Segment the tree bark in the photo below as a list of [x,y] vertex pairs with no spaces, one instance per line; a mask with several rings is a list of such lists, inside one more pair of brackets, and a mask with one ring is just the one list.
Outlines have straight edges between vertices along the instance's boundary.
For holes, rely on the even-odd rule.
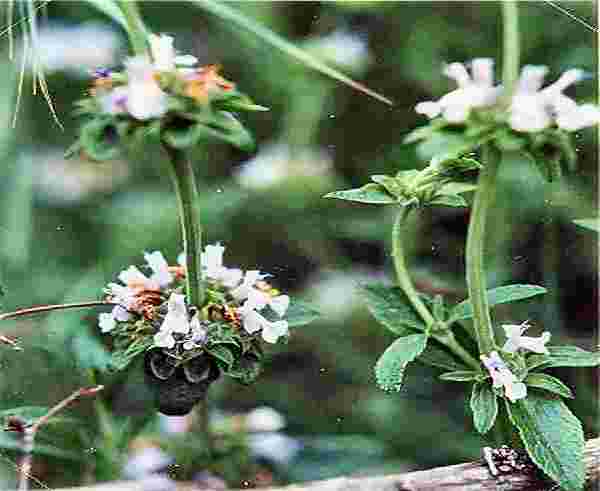
[[[483,460],[469,463],[448,466],[396,475],[391,475],[372,477],[346,477],[282,487],[261,488],[265,491],[438,491],[516,491],[520,490],[535,491],[559,490],[551,482],[541,480],[535,471],[519,472],[503,474],[496,477],[492,476]],[[600,437],[586,442],[585,457],[587,490],[600,491]],[[114,482],[101,485],[76,488],[79,491],[147,491],[142,482]],[[189,484],[183,483],[177,487],[178,491],[199,491]],[[56,491],[70,491],[65,489]]]

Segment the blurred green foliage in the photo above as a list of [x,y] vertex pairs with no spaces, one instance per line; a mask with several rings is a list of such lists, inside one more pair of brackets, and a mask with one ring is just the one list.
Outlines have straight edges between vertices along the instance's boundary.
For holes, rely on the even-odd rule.
[[[380,208],[324,200],[320,196],[332,190],[361,186],[371,174],[388,174],[425,165],[413,146],[400,144],[404,135],[425,121],[412,110],[418,101],[442,95],[452,85],[441,73],[442,63],[491,55],[501,67],[499,5],[494,2],[254,2],[228,3],[298,44],[340,30],[358,35],[367,43],[370,63],[354,70],[354,78],[395,101],[393,108],[307,69],[246,32],[184,2],[143,2],[142,13],[153,31],[175,33],[178,47],[199,57],[201,63],[222,63],[224,75],[271,112],[243,116],[259,143],[255,156],[217,144],[196,154],[207,241],[226,244],[226,264],[270,272],[275,285],[298,296],[311,297],[323,314],[319,321],[294,331],[288,346],[272,349],[259,382],[247,388],[222,380],[211,391],[211,407],[239,411],[266,404],[280,410],[289,419],[289,433],[299,438],[306,447],[280,478],[298,481],[354,472],[379,472],[452,463],[479,457],[481,443],[467,414],[468,396],[459,384],[438,384],[436,369],[409,368],[404,389],[400,394],[385,394],[374,385],[373,363],[392,339],[371,317],[355,292],[365,278],[391,279],[388,237],[392,217]],[[54,124],[43,99],[27,93],[32,79],[27,77],[16,128],[10,128],[19,66],[8,58],[6,38],[0,60],[5,74],[0,81],[0,103],[3,122],[0,139],[4,165],[0,169],[0,266],[4,311],[31,305],[101,298],[102,286],[128,265],[139,261],[141,251],[160,249],[172,263],[182,248],[175,202],[159,148],[145,147],[134,161],[103,164],[61,158],[77,130],[70,111],[87,87],[86,78],[64,70],[45,74],[64,132]],[[594,131],[575,134],[579,170],[549,185],[529,161],[514,161],[503,167],[488,251],[489,287],[513,283],[541,284],[548,294],[495,311],[495,322],[528,320],[540,330],[551,330],[554,342],[572,342],[590,350],[597,342],[597,234],[572,224],[572,219],[596,216],[598,174]],[[19,337],[25,350],[17,353],[5,346],[0,356],[0,409],[18,406],[50,406],[81,385],[105,383],[103,420],[87,401],[72,411],[88,423],[60,431],[50,427],[40,441],[50,445],[43,454],[50,464],[42,475],[53,485],[80,483],[109,451],[122,452],[126,442],[103,443],[92,436],[101,423],[127,417],[140,428],[152,416],[149,396],[138,369],[120,375],[100,375],[107,353],[92,311],[76,311],[3,323],[2,333]],[[423,211],[406,242],[417,287],[431,293],[442,292],[458,301],[464,299],[464,245],[468,210],[443,208]],[[596,74],[595,34],[542,1],[521,4],[522,63],[547,64],[553,77],[574,65]],[[591,370],[555,370],[576,393],[569,405],[584,422],[588,437],[598,433],[597,384]],[[108,20],[82,2],[53,1],[47,8],[46,26]],[[261,158],[268,154],[290,176],[257,188],[239,175],[250,158]],[[11,483],[17,454],[0,442],[0,483]],[[562,2],[569,11],[593,24],[592,2]],[[596,79],[577,86],[578,99],[594,100]],[[188,466],[198,448],[173,453]],[[79,452],[79,464],[73,466],[68,453]],[[240,479],[228,470],[226,477],[235,485]],[[125,45],[124,33],[111,25]],[[258,176],[272,175],[259,167]],[[102,451],[80,453],[96,446]]]

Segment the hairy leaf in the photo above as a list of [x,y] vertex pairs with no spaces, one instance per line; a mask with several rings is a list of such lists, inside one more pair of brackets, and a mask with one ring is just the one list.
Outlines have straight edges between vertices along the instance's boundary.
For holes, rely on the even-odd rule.
[[398,391],[401,389],[404,371],[408,363],[412,361],[422,353],[426,346],[427,342],[427,335],[423,334],[412,334],[398,339],[387,348],[376,363],[375,370],[376,379],[378,384],[383,390],[390,391]]
[[435,346],[434,341],[430,340],[427,345],[424,351],[422,352],[417,361],[426,365],[444,369],[456,371],[457,370],[465,370],[468,368],[460,362],[451,354],[447,352],[441,347]]
[[531,373],[525,378],[524,382],[527,386],[548,391],[566,398],[572,398],[574,397],[571,389],[558,379],[550,375],[543,373]]
[[404,293],[401,288],[388,286],[377,283],[363,286],[362,290],[364,293],[368,309],[377,321],[392,332],[401,336],[414,333],[415,330],[423,331],[426,327]]
[[[540,286],[523,284],[514,284],[495,288],[487,291],[488,302],[490,306],[518,301],[535,296],[546,293],[546,289]],[[469,319],[473,317],[473,310],[470,300],[465,300],[450,310],[450,319],[454,321],[458,320]]]
[[549,355],[533,355],[527,358],[527,365],[529,369],[537,368],[542,369],[553,367],[594,367],[600,365],[600,352],[590,352],[575,346],[548,346]]
[[498,404],[496,395],[493,390],[492,386],[488,383],[475,383],[473,386],[470,401],[470,406],[473,413],[474,426],[480,434],[485,434],[490,430],[494,424],[498,413]]
[[579,491],[583,488],[585,477],[584,458],[584,436],[582,426],[580,422],[560,399],[544,396],[531,391],[527,397],[513,403],[505,402],[512,423],[516,426],[527,451],[533,462],[566,491]]

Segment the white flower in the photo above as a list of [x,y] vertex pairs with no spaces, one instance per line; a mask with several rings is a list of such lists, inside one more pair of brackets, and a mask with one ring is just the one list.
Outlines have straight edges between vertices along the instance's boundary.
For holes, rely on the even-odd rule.
[[187,334],[190,330],[190,323],[185,302],[185,296],[181,294],[172,293],[168,301],[168,311],[158,332],[154,336],[154,345],[160,347],[169,348],[173,348],[176,342],[173,333]]
[[255,310],[250,310],[244,311],[241,308],[241,313],[243,321],[243,328],[250,334],[252,334],[262,330],[261,334],[264,341],[273,344],[277,342],[280,337],[285,336],[289,333],[288,326],[288,322],[283,320],[272,322],[267,319]]
[[115,319],[111,313],[102,313],[98,315],[99,325],[101,332],[106,333],[112,331],[116,327],[116,323]]
[[286,425],[285,418],[277,411],[272,408],[266,406],[262,406],[251,411],[246,415],[245,422],[246,430],[250,432],[273,432],[282,430]]
[[[108,288],[104,291],[113,299],[111,300],[115,302],[126,309],[130,309],[135,299],[135,291],[131,288],[121,285],[117,283],[108,283]],[[124,274],[124,278],[128,278],[128,269],[120,274],[120,276]]]
[[[207,245],[201,255],[201,262],[205,275],[210,279],[221,282],[225,287],[232,288],[239,284],[243,275],[241,270],[236,268],[228,268],[223,265],[223,255],[225,248],[218,243],[215,245]],[[182,260],[185,266],[185,256]]]
[[117,321],[121,322],[125,322],[129,320],[131,317],[131,315],[127,309],[120,305],[116,305],[113,309],[111,313],[112,317]]
[[169,270],[168,264],[164,257],[160,251],[155,251],[151,253],[144,253],[144,257],[148,265],[151,269],[154,272],[149,280],[154,281],[162,288],[168,286],[172,282],[173,278]]
[[463,63],[451,63],[445,67],[444,74],[458,83],[457,89],[445,95],[437,101],[427,101],[417,104],[415,109],[417,113],[424,114],[431,119],[441,114],[446,120],[452,123],[463,123],[468,117],[472,109],[491,106],[495,104],[502,88],[493,85],[493,60],[489,58],[478,58],[471,61],[471,76]]
[[201,325],[199,318],[197,314],[190,320],[190,332],[191,336],[188,340],[184,342],[183,347],[186,350],[190,350],[203,345],[207,338],[207,332],[206,328]]
[[179,65],[191,66],[197,63],[197,58],[190,55],[177,56],[174,46],[174,37],[162,34],[158,35],[151,34],[149,38],[150,46],[154,67],[157,71],[170,71],[175,70],[176,66]]
[[154,67],[145,57],[135,57],[127,60],[125,64],[128,82],[127,87],[128,91],[126,104],[128,112],[135,118],[141,120],[145,120],[153,118],[159,118],[167,112],[167,94],[161,90],[155,78],[155,72]]
[[262,274],[257,270],[246,271],[241,285],[231,291],[232,296],[237,300],[240,301],[248,298],[250,292],[255,289],[253,288],[257,281],[263,279],[266,275]]
[[261,310],[267,305],[280,317],[284,316],[290,304],[290,298],[286,295],[278,295],[273,297],[267,293],[253,288],[249,288],[247,298],[240,310],[243,316],[251,310]]
[[181,294],[172,293],[168,301],[168,310],[166,315],[160,328],[160,331],[166,331],[184,334],[188,333],[190,329],[190,323],[185,302],[185,296]]
[[507,366],[496,351],[492,351],[489,356],[481,355],[481,360],[488,371],[492,379],[494,388],[504,387],[505,391],[505,396],[512,402],[526,397],[527,393],[527,388],[525,384],[519,381]]
[[548,69],[544,66],[525,65],[523,68],[514,93],[509,110],[509,124],[515,131],[530,132],[540,131],[556,123],[558,127],[570,131],[576,131],[585,127],[600,123],[600,110],[592,104],[577,105],[575,101],[562,93],[566,88],[584,78],[584,71],[577,69],[572,69],[565,72],[552,84],[542,89],[543,81]]
[[538,338],[533,337],[521,336],[530,325],[526,321],[519,325],[506,324],[502,326],[508,339],[502,349],[507,352],[512,353],[516,353],[518,349],[523,349],[541,354],[547,354],[548,350],[546,346],[551,336],[550,332],[546,331]]

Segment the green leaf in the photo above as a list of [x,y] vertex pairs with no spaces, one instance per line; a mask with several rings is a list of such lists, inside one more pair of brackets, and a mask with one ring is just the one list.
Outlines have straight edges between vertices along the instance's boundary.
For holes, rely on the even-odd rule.
[[580,491],[583,487],[585,478],[584,455],[584,436],[581,423],[560,399],[548,397],[532,392],[525,398],[512,403],[506,402],[506,406],[511,420],[518,430],[527,451],[533,462],[566,491]]
[[328,198],[332,198],[370,204],[397,204],[397,199],[386,191],[384,187],[378,184],[370,183],[362,187],[354,189],[338,191],[329,193],[323,197]]
[[543,373],[531,373],[525,378],[524,382],[527,386],[548,391],[566,398],[572,398],[574,397],[571,389],[558,379],[550,375]]
[[401,389],[404,372],[408,363],[412,361],[422,353],[426,346],[427,342],[427,335],[423,334],[412,334],[398,339],[387,348],[376,363],[375,370],[376,379],[379,386],[386,391],[398,391]]
[[462,196],[458,195],[441,195],[436,197],[431,201],[426,204],[433,206],[432,205],[452,207],[466,207],[469,205],[466,201]]
[[[546,293],[546,289],[540,286],[523,284],[514,284],[495,288],[487,291],[488,302],[490,306],[518,301],[535,296]],[[469,319],[473,317],[473,311],[472,306],[469,300],[465,300],[454,307],[451,311],[449,317],[453,322],[458,320]]]
[[435,346],[434,342],[430,340],[427,345],[424,351],[422,352],[417,361],[423,364],[439,368],[456,371],[457,370],[465,370],[467,367],[461,363],[452,355],[444,350],[443,348]]
[[274,32],[222,2],[211,0],[191,0],[191,3],[236,26],[251,32],[272,46],[278,49],[289,56],[296,59],[311,68],[320,72],[325,75],[341,82],[374,98],[387,104],[392,105],[391,101],[385,97],[369,89],[363,85],[353,80],[337,70],[331,68],[317,58],[305,51],[297,47]]
[[444,130],[433,133],[430,137],[417,146],[417,151],[420,157],[426,160],[430,160],[435,157],[441,161],[454,159],[466,154],[480,146],[486,140],[479,137],[469,138],[462,133]]
[[433,120],[426,126],[421,127],[417,128],[409,133],[403,138],[402,143],[405,144],[409,144],[414,143],[418,141],[423,140],[430,138],[433,134],[437,132],[449,124],[447,121],[442,118],[438,118]]
[[92,335],[87,330],[83,330],[75,335],[71,340],[72,352],[76,358],[77,363],[80,368],[85,370],[94,369],[103,372],[112,367],[112,357],[110,353],[97,338]]
[[596,232],[600,232],[600,218],[590,218],[588,219],[581,219],[573,220],[573,224],[574,223],[579,226]]
[[84,152],[93,160],[100,161],[112,160],[120,156],[121,152],[118,132],[114,124],[111,120],[104,118],[96,118],[81,125],[79,141]]
[[117,23],[127,31],[128,31],[129,27],[126,20],[117,3],[113,0],[84,0],[86,2],[99,11],[103,13]]
[[288,327],[299,327],[310,323],[319,318],[320,314],[318,311],[306,303],[295,299],[291,299],[290,304],[284,318],[288,323]]
[[529,369],[538,368],[538,369],[554,367],[594,367],[600,365],[600,352],[590,352],[575,346],[548,346],[549,355],[533,355],[527,358],[527,366]]
[[218,345],[205,348],[206,352],[210,355],[214,357],[222,368],[226,371],[230,369],[233,365],[235,361],[235,357],[231,350],[223,345]]
[[436,194],[447,195],[455,195],[473,191],[477,190],[477,185],[475,184],[463,182],[450,182],[444,184],[438,189],[436,190]]
[[153,337],[148,338],[141,338],[121,348],[113,349],[111,361],[111,368],[118,371],[123,370],[135,359],[135,357],[144,352],[153,345]]
[[473,419],[475,427],[479,433],[484,434],[490,430],[494,424],[498,413],[498,404],[496,395],[493,390],[492,386],[488,383],[475,383],[473,386],[470,401],[470,406],[473,413]]
[[372,175],[371,178],[372,181],[384,187],[386,191],[397,198],[403,198],[405,190],[405,186],[402,185],[401,181],[397,178],[385,175]]
[[404,336],[408,334],[413,334],[415,330],[424,331],[426,327],[424,323],[416,312],[401,288],[388,286],[378,283],[368,285],[364,285],[362,288],[369,311],[378,322],[397,335]]
[[460,370],[456,371],[448,372],[442,374],[439,378],[446,381],[465,382],[480,380],[482,377],[482,372],[469,370]]

